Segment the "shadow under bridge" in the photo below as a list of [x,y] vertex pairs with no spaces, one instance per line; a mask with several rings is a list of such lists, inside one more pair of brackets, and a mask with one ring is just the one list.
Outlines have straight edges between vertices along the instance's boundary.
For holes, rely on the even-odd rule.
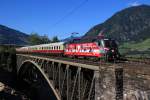
[[[25,86],[30,89],[28,90],[31,90],[33,94],[36,98],[36,100],[50,100],[48,99],[57,100],[94,100],[95,98],[95,81],[97,80],[98,68],[93,66],[94,67],[91,67],[87,65],[75,63],[73,63],[65,61],[53,59],[39,57],[26,55],[19,55],[18,53],[17,58],[17,64],[18,68],[17,68],[19,80],[23,81],[25,83],[29,85]],[[31,93],[28,94],[31,95]]]

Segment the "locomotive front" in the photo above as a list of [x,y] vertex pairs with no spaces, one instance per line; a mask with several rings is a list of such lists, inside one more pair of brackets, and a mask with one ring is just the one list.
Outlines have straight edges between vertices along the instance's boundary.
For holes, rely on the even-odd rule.
[[115,41],[116,40],[110,39],[101,39],[97,41],[99,46],[100,46],[101,50],[100,48],[100,53],[104,53],[103,54],[107,61],[108,60],[112,60],[119,59],[120,58],[120,54],[118,50],[118,47]]

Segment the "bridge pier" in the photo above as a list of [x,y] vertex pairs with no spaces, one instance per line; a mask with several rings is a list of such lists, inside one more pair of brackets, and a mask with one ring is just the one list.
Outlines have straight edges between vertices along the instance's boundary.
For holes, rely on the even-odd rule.
[[100,67],[100,70],[99,71],[95,71],[95,100],[123,100],[123,68],[115,65],[112,67],[107,67],[109,68],[104,67]]

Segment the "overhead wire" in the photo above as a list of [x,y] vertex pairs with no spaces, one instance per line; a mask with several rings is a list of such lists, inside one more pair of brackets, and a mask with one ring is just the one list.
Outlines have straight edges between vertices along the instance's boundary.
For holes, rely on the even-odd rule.
[[85,4],[90,0],[85,0],[82,2],[77,6],[65,15],[62,17],[57,21],[56,20],[56,24],[55,22],[54,24],[49,27],[52,28],[56,26],[60,23],[63,22],[63,21],[74,13]]

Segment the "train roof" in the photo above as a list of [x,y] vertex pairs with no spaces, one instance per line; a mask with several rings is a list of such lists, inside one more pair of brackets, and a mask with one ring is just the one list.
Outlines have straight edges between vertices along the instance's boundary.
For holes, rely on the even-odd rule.
[[63,42],[57,42],[55,43],[43,44],[30,46],[25,46],[28,47],[36,47],[49,46],[53,46],[58,45],[56,46],[63,45],[65,43]]

